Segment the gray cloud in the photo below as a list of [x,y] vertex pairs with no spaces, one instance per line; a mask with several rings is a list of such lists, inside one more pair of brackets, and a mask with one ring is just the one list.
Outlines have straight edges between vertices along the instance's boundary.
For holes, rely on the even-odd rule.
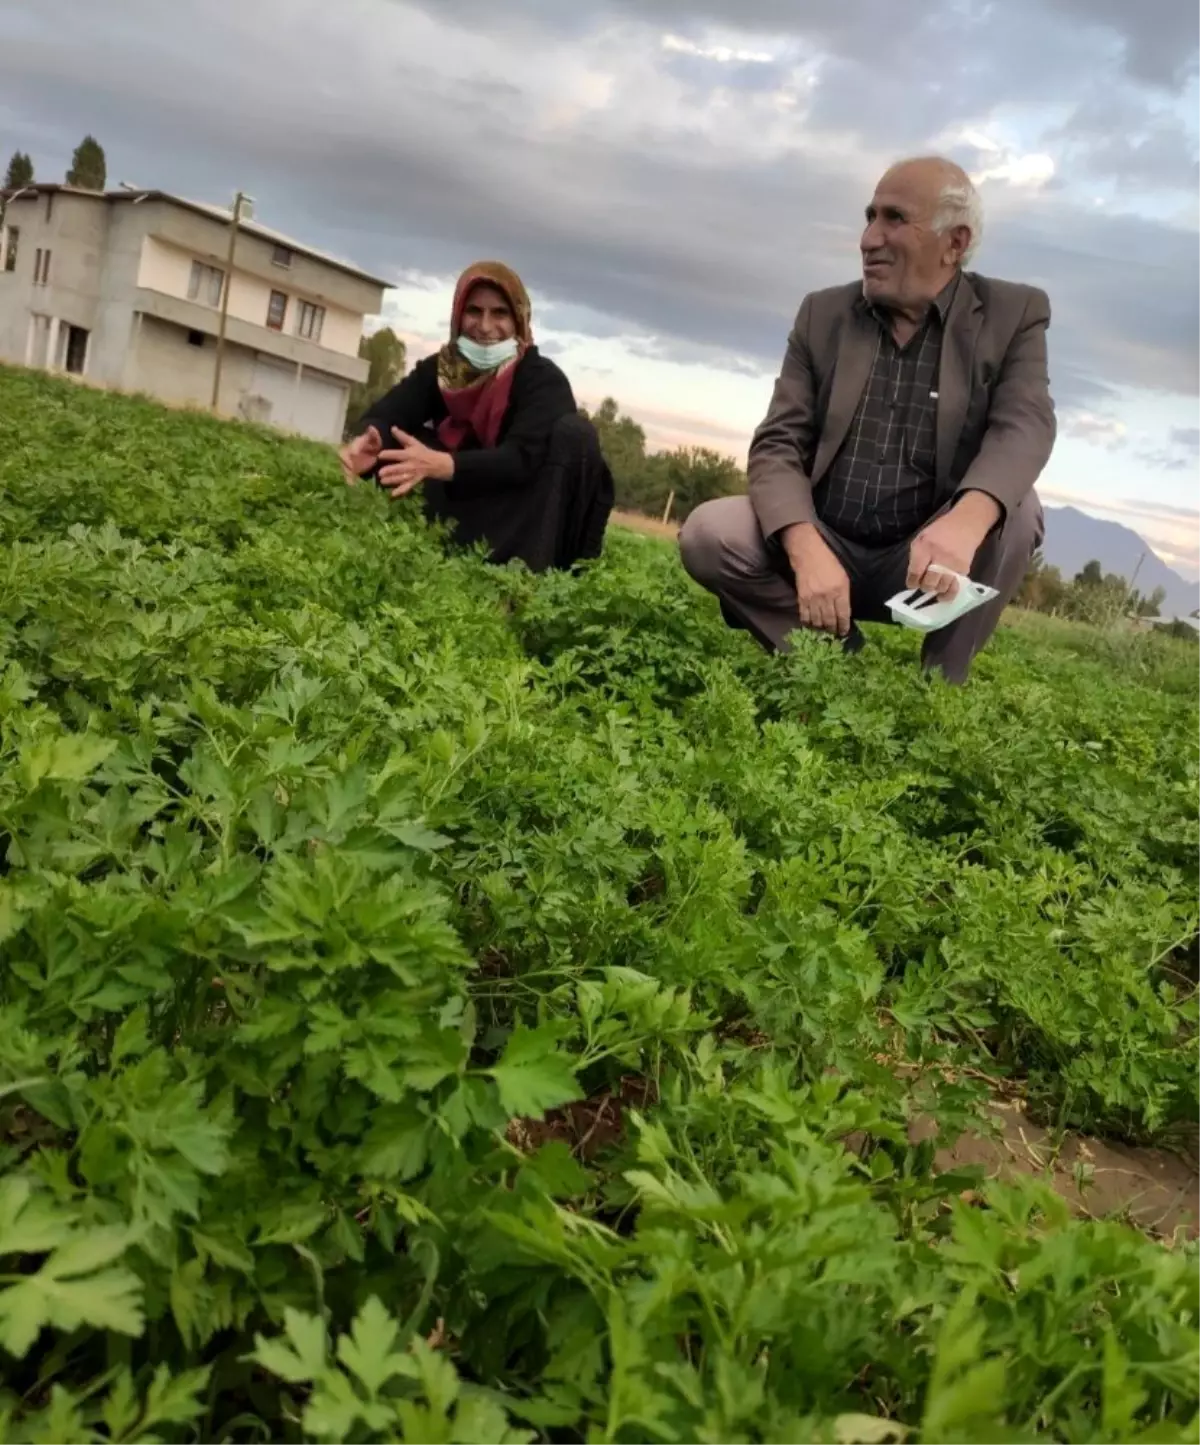
[[1200,16],[1190,0],[1067,0],[1049,0],[1049,5],[1074,25],[1087,27],[1114,35],[1121,43],[1123,68],[1136,81],[1170,90],[1180,90],[1197,71],[1200,52]]
[[[976,2],[942,7],[933,0],[909,0],[903,11],[884,0],[810,0],[802,7],[789,0],[651,0],[612,0],[604,7],[686,33],[705,23],[770,36],[802,34],[840,55],[878,64],[882,52],[886,65],[909,72],[896,61],[929,56],[929,42],[954,50],[957,65],[969,69],[974,56],[962,43],[978,45],[1011,35],[1016,49],[1035,31],[1039,39],[1052,35],[1078,52],[1093,45],[1116,50],[1120,67],[1134,81],[1175,91],[1196,71],[1200,32],[1195,6],[1188,0],[1010,0],[1003,7]],[[511,0],[502,11],[504,25],[513,20],[578,35],[589,30],[587,9],[553,0]],[[498,12],[490,0],[431,0],[441,14],[475,26],[495,24]],[[1039,47],[1025,44],[1026,71],[1040,62]],[[1008,80],[1021,84],[1021,73],[1013,72]],[[1068,58],[1060,53],[1049,64],[1059,63]]]
[[1181,473],[1191,469],[1195,465],[1165,449],[1143,448],[1136,453],[1136,459],[1143,465],[1156,470],[1168,473]]
[[1200,428],[1196,427],[1185,428],[1179,427],[1173,427],[1170,432],[1169,439],[1172,446],[1192,452],[1200,452]]
[[1126,446],[1128,438],[1123,424],[1115,417],[1083,412],[1073,414],[1069,412],[1064,416],[1061,425],[1064,433],[1116,451]]
[[741,60],[724,61],[707,55],[667,50],[663,62],[663,69],[690,87],[707,95],[716,90],[736,92],[774,92],[783,88],[789,80],[792,67],[779,61]]
[[619,14],[688,36],[709,25],[771,38],[797,37],[844,60],[859,63],[886,84],[892,76],[909,103],[895,112],[892,120],[903,127],[912,105],[922,106],[925,86],[934,86],[934,104],[963,89],[977,97],[981,81],[988,97],[1061,99],[1063,80],[1092,69],[1110,69],[1131,82],[1178,94],[1200,65],[1200,21],[1191,0],[1007,0],[1003,6],[979,0],[947,5],[937,0],[908,0],[903,10],[883,0],[768,0],[598,0],[590,6],[565,4],[558,0],[512,0],[500,10],[489,0],[418,0],[444,18],[475,29],[496,30],[513,26],[574,36],[595,30],[599,18]]
[[1065,122],[1048,133],[1046,140],[1057,149],[1074,172],[1085,172],[1098,183],[1112,180],[1121,191],[1158,187],[1186,192],[1193,199],[1200,176],[1200,150],[1178,111],[1163,109],[1150,95],[1130,89],[1116,90],[1101,81],[1092,81],[1089,93],[1076,104]]
[[[882,51],[878,0],[824,0],[805,8],[805,35],[830,51],[801,128],[865,126],[876,158],[852,163],[841,154],[709,151],[695,136],[664,134],[649,97],[643,127],[616,138],[598,119],[585,117],[555,131],[532,123],[519,73],[497,74],[485,93],[468,92],[427,53],[406,54],[403,42],[372,28],[382,12],[377,0],[352,0],[338,26],[317,31],[316,50],[340,27],[338,65],[314,61],[314,40],[280,3],[238,7],[229,0],[177,0],[168,21],[150,0],[127,0],[120,17],[94,15],[65,0],[42,0],[32,12],[15,0],[0,0],[0,116],[12,143],[61,168],[78,137],[90,129],[107,144],[112,176],[218,199],[242,184],[255,194],[264,220],[385,273],[451,274],[483,253],[505,256],[549,304],[542,316],[554,329],[639,337],[645,354],[773,371],[801,293],[854,277],[859,214],[883,157],[921,142],[961,114],[967,93],[1001,93],[1007,77],[1033,95],[1063,54],[1032,54],[1015,16],[1048,34],[1076,26],[1088,56],[1116,47],[1131,75],[1174,84],[1138,17],[1115,3],[1081,22],[1070,0],[1020,0],[999,24],[999,8],[946,7],[948,22],[932,0],[918,0],[907,29],[888,30]],[[994,214],[980,261],[986,271],[1042,284],[1053,297],[1052,380],[1060,406],[1096,408],[1125,385],[1196,391],[1197,234],[1134,215],[1095,217],[1060,196]],[[504,9],[450,0],[436,14],[519,32],[525,47],[544,29],[587,34],[598,11],[539,0]],[[779,64],[730,66],[679,53],[659,57],[702,96],[709,70],[726,90],[769,90],[780,81]],[[683,31],[733,13],[719,0],[686,7],[650,0],[636,12]],[[750,0],[741,22],[766,32],[795,30],[791,0]],[[917,79],[942,71],[941,91],[915,85],[903,57],[914,58]],[[1136,149],[1118,159],[1136,171]]]
[[1185,507],[1159,502],[1142,497],[1122,499],[1118,502],[1105,502],[1096,504],[1110,510],[1122,510],[1162,521],[1181,521],[1189,523],[1200,521],[1200,511],[1193,507]]

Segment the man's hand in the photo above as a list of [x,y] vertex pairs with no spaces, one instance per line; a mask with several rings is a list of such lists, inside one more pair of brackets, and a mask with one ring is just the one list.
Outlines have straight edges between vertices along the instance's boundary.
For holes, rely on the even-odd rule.
[[338,453],[346,485],[355,485],[358,479],[372,468],[379,456],[382,448],[382,440],[378,431],[374,426],[369,426],[364,433],[345,444]]
[[454,460],[452,454],[431,449],[394,426],[391,432],[399,446],[379,452],[379,459],[383,464],[378,474],[379,483],[387,490],[393,499],[404,496],[429,477],[449,481],[454,475]]
[[800,623],[804,626],[844,636],[848,634],[851,621],[849,576],[814,524],[800,523],[783,530],[782,541],[795,576]]
[[[976,553],[991,529],[1001,517],[1000,505],[984,492],[969,491],[948,511],[936,518],[917,534],[911,544],[906,584],[908,588],[919,588],[952,600],[958,593],[958,581],[950,572],[969,577]],[[930,570],[932,566],[944,568],[948,571]]]

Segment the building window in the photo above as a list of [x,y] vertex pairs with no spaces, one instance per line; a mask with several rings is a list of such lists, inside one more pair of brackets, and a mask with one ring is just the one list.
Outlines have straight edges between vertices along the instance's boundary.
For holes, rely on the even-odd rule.
[[215,307],[220,306],[225,273],[220,269],[199,261],[193,261],[188,290],[188,298]]
[[48,248],[37,248],[35,253],[34,280],[35,285],[44,286],[48,284],[50,267],[51,253]]
[[285,293],[273,289],[270,295],[266,323],[268,328],[282,331],[286,314],[288,297]]
[[282,245],[275,245],[273,249],[272,264],[284,268],[289,268],[293,265],[294,253],[289,247]]
[[305,301],[301,301],[297,329],[297,336],[315,342],[320,342],[325,312],[324,307]]
[[65,329],[66,333],[64,349],[64,369],[71,374],[84,374],[86,367],[89,333],[86,329],[69,324]]
[[186,339],[188,345],[199,348],[203,346],[205,338],[203,332],[196,330],[189,330]]
[[3,256],[2,270],[6,272],[14,272],[16,268],[20,232],[17,226],[7,226],[0,238],[0,252]]

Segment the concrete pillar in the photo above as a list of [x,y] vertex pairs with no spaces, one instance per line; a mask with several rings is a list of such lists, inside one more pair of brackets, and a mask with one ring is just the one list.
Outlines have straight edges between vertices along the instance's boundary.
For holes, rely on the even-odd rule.
[[58,317],[52,317],[49,322],[46,357],[46,369],[52,372],[55,368],[60,327],[60,321]]
[[140,377],[140,373],[135,373],[136,358],[140,342],[143,314],[142,310],[133,310],[127,348],[121,364],[120,380],[121,390],[131,390],[131,380],[136,374]]

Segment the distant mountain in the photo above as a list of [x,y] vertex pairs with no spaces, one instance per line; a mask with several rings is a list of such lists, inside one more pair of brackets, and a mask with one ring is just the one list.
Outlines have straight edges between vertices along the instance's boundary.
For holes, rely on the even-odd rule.
[[1200,605],[1200,583],[1188,581],[1163,562],[1139,534],[1121,524],[1096,518],[1070,506],[1056,507],[1046,506],[1046,537],[1043,552],[1047,564],[1058,567],[1065,579],[1070,580],[1091,560],[1098,560],[1105,572],[1132,579],[1139,560],[1145,554],[1136,578],[1137,591],[1145,597],[1161,586],[1167,593],[1160,612],[1164,617],[1187,616]]

